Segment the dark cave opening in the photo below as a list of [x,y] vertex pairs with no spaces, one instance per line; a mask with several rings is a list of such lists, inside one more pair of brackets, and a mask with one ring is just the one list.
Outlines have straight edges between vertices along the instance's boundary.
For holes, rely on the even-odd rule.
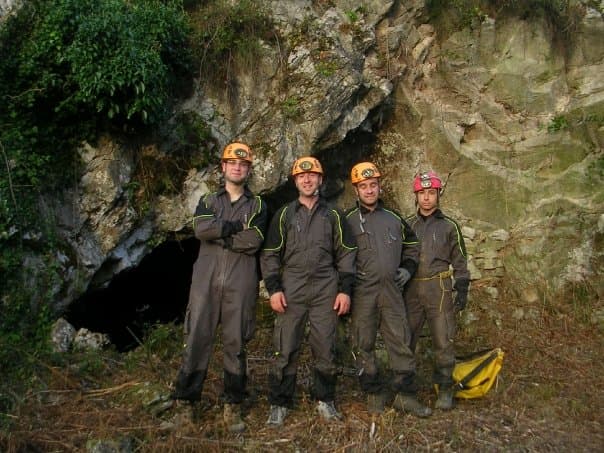
[[137,267],[117,274],[106,288],[90,291],[70,305],[65,317],[76,329],[85,328],[94,331],[108,334],[112,343],[118,351],[124,352],[137,347],[144,338],[147,329],[154,324],[171,322],[182,323],[187,305],[193,265],[197,257],[200,242],[195,237],[182,240],[168,240],[158,246],[142,260]]

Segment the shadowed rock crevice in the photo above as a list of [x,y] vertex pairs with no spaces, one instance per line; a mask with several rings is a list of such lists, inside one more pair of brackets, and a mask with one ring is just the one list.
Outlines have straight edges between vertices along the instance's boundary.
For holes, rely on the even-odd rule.
[[138,346],[138,340],[143,340],[146,330],[155,323],[182,322],[187,304],[193,264],[197,256],[199,242],[194,237],[183,240],[169,240],[161,244],[145,257],[138,266],[115,276],[106,288],[87,292],[70,306],[66,319],[78,329],[83,327],[96,332],[107,333],[118,351],[126,351]]

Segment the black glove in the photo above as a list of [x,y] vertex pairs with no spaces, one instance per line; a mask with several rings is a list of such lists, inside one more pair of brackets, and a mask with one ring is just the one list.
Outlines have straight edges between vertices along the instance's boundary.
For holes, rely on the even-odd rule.
[[407,283],[411,276],[408,270],[402,267],[401,267],[399,268],[398,268],[394,278],[395,282],[396,285],[399,290],[399,291],[403,292],[405,284]]
[[455,282],[455,289],[457,293],[454,302],[454,307],[457,312],[464,310],[467,304],[467,300],[469,284],[469,280],[465,279],[461,279]]
[[241,221],[237,220],[238,221],[224,221],[221,233],[221,237],[228,237],[239,232],[243,230],[243,225]]
[[232,248],[233,242],[233,240],[232,236],[228,236],[228,237],[223,238],[223,248],[231,250]]

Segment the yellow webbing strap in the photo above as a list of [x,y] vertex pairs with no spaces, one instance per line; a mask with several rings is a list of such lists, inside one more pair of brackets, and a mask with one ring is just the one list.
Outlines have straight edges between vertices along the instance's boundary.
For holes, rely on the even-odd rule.
[[418,281],[428,281],[433,280],[438,278],[440,283],[441,291],[441,298],[439,306],[439,311],[442,311],[442,307],[444,300],[444,295],[446,291],[443,284],[443,280],[452,276],[452,270],[447,270],[430,277],[423,277],[413,278],[413,280]]

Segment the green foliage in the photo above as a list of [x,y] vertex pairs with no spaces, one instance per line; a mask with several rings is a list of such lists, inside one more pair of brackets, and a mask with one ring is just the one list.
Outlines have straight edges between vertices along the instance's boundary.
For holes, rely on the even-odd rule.
[[300,100],[296,97],[289,97],[281,103],[281,109],[284,114],[286,118],[293,118],[291,119],[297,118],[301,115],[301,111]]
[[167,144],[164,150],[160,150],[153,146],[144,146],[135,156],[135,167],[132,181],[126,185],[126,192],[133,205],[137,207],[138,213],[141,217],[145,215],[159,195],[175,194],[181,191],[190,168],[196,168],[201,169],[218,162],[218,158],[212,153],[214,145],[208,124],[195,112],[180,112],[165,128],[170,130],[161,132],[166,135]]
[[213,163],[211,159],[211,155],[208,150],[208,144],[212,142],[210,128],[200,115],[192,111],[179,113],[175,118],[175,123],[172,128],[174,142],[171,147],[171,151],[185,155],[190,155],[193,161],[193,165],[199,168],[204,167],[211,163]]
[[481,6],[486,2],[479,0],[454,0],[450,1],[442,0],[428,0],[426,6],[427,11],[430,16],[431,20],[436,22],[448,32],[456,31],[468,27],[472,28],[476,25],[480,24],[487,17]]
[[139,367],[141,362],[145,362],[146,364],[156,366],[174,359],[180,357],[182,350],[182,326],[179,326],[174,323],[168,323],[149,326],[145,329],[146,334],[141,346],[127,353],[124,366],[130,370],[135,370]]
[[559,35],[571,39],[581,13],[581,6],[576,2],[568,0],[427,0],[426,6],[430,19],[438,24],[441,29],[448,33],[454,32],[468,27],[473,28],[485,20],[487,16],[498,17],[513,16],[528,19],[536,17],[546,17],[556,30],[555,36]]
[[[74,101],[105,115],[110,119],[121,118],[122,122],[136,120],[142,123],[155,124],[165,117],[164,110],[170,98],[170,85],[174,85],[173,77],[186,73],[188,68],[187,29],[184,18],[173,6],[159,1],[143,1],[128,3],[121,0],[106,0],[92,3],[98,6],[76,30],[72,41],[65,51],[63,58],[68,66],[77,89],[74,95]],[[76,4],[86,3],[78,0]]]
[[[4,295],[0,301],[0,364],[0,378],[2,385],[0,392],[0,428],[12,421],[2,415],[9,413],[19,402],[19,396],[37,385],[36,381],[40,366],[40,358],[45,357],[50,353],[48,339],[50,333],[51,315],[46,305],[33,305],[25,291],[18,293],[14,292],[10,295]],[[15,279],[13,275],[4,273],[4,269],[0,272],[3,276],[1,286],[16,285],[22,289],[23,283]],[[18,254],[4,254],[0,257],[3,266],[7,264],[5,260],[15,260],[19,258]],[[16,263],[8,263],[9,266]]]
[[325,61],[319,61],[315,66],[318,74],[324,77],[329,77],[335,73],[338,68],[338,64],[334,61],[327,60]]
[[227,0],[210,0],[196,11],[191,13],[191,19],[194,30],[192,42],[194,54],[199,65],[199,74],[208,80],[229,86],[232,80],[231,75],[235,67],[243,68],[252,75],[257,66],[256,61],[262,54],[261,39],[273,39],[275,33],[264,2],[253,0],[242,0],[235,2]]
[[353,23],[357,22],[359,19],[359,15],[356,10],[349,10],[345,12],[345,14],[350,22]]
[[553,133],[558,131],[565,130],[569,128],[569,123],[566,117],[562,115],[558,115],[553,118],[552,119],[550,123],[547,127],[547,129],[549,133]]
[[[99,130],[111,126],[132,130],[141,126],[153,126],[165,117],[167,106],[179,79],[187,73],[190,63],[185,15],[175,2],[164,2],[157,0],[139,0],[131,2],[120,0],[33,0],[25,3],[19,13],[9,17],[0,32],[0,141],[6,153],[5,160],[10,169],[13,187],[30,187],[36,189],[48,183],[61,184],[76,169],[73,149],[84,139],[92,140]],[[0,181],[0,191],[6,194],[9,184],[4,172]]]
[[154,126],[164,119],[178,83],[187,73],[191,62],[188,41],[188,28],[185,14],[177,1],[141,0],[127,2],[122,0],[32,0],[25,3],[17,14],[9,16],[0,30],[0,144],[2,169],[0,175],[0,253],[4,253],[4,247],[9,236],[24,232],[41,221],[35,205],[40,191],[70,183],[78,168],[75,147],[85,139],[92,140],[100,131],[110,127],[132,130],[144,126]]

